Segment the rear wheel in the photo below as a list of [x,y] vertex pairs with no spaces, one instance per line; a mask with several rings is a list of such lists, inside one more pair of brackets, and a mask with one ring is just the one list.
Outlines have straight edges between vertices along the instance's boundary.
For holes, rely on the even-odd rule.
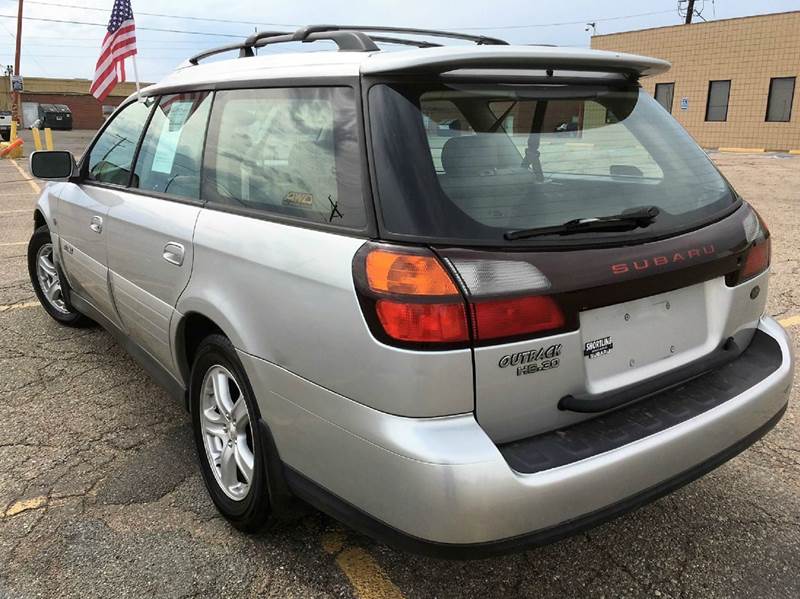
[[91,326],[92,321],[74,309],[69,302],[66,292],[66,282],[62,280],[61,272],[57,267],[54,255],[54,249],[47,225],[37,228],[32,236],[28,246],[28,263],[29,275],[35,292],[41,304],[48,314],[59,323],[67,326],[78,327]]
[[264,444],[259,425],[259,413],[250,384],[232,345],[226,337],[216,334],[206,338],[197,349],[190,380],[190,399],[195,440],[205,484],[218,510],[238,529],[250,532],[260,530],[272,521],[264,459]]

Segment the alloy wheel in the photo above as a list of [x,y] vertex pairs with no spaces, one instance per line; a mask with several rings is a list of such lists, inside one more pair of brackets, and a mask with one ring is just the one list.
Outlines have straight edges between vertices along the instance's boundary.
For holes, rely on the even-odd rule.
[[208,369],[204,377],[201,389],[200,416],[203,440],[210,467],[221,490],[230,498],[236,501],[241,501],[247,496],[254,474],[254,446],[250,414],[243,394],[239,385],[230,371],[219,364]]
[[45,298],[50,305],[59,312],[63,314],[70,314],[70,310],[67,308],[59,275],[54,263],[53,254],[53,247],[52,243],[45,243],[38,249],[36,260],[36,269],[38,281],[42,292]]

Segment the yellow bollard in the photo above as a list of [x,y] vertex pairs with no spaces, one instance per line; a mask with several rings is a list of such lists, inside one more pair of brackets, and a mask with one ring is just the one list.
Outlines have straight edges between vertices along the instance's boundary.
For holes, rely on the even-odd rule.
[[54,147],[53,145],[52,130],[49,128],[45,128],[44,131],[47,150],[52,151]]
[[10,138],[9,141],[13,142],[17,137],[17,125],[16,121],[12,121],[11,124],[10,134]]
[[31,131],[33,138],[34,146],[36,151],[41,151],[42,147],[41,138],[39,128],[33,127]]

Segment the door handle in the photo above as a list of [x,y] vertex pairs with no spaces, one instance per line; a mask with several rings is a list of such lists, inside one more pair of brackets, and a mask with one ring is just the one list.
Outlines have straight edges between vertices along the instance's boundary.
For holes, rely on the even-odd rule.
[[172,264],[179,266],[183,264],[185,250],[182,244],[175,242],[168,242],[164,247],[162,256],[164,260]]
[[92,216],[89,228],[96,233],[101,233],[102,231],[103,220],[102,217],[96,215]]

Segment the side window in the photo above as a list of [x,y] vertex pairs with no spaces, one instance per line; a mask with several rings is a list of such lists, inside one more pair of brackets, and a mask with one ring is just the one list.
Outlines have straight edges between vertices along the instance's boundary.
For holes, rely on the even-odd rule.
[[795,77],[782,77],[780,78],[772,78],[770,82],[767,108],[766,121],[771,122],[789,122],[791,119],[792,106],[795,84]]
[[87,179],[94,181],[127,186],[136,147],[154,100],[149,100],[145,102],[133,102],[116,115],[100,136],[90,151],[87,163]]
[[672,112],[673,99],[674,95],[674,82],[669,83],[657,83],[655,86],[655,98],[668,112]]
[[357,131],[356,107],[353,89],[343,87],[235,90],[216,92],[207,142],[203,198],[211,203],[263,211],[267,213],[295,217],[317,223],[334,224],[354,228],[364,228],[366,219],[361,189],[361,159]]
[[731,82],[730,80],[722,80],[720,81],[710,81],[709,84],[706,113],[706,121],[727,121],[728,106]]
[[208,92],[175,94],[162,97],[155,109],[140,149],[131,186],[147,191],[170,194],[193,199],[199,199],[203,144],[208,116],[211,104],[211,96]]

